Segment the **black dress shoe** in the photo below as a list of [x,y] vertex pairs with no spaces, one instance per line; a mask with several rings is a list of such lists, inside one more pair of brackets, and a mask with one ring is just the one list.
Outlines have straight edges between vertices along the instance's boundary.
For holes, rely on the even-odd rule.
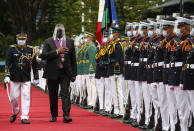
[[122,118],[124,116],[120,115],[112,114],[108,116],[111,118]]
[[64,123],[67,123],[72,122],[72,118],[71,118],[67,116],[65,116],[64,119]]
[[100,114],[100,111],[94,111],[96,110],[92,111],[97,114]]
[[93,107],[91,106],[84,106],[83,109],[93,109]]
[[133,121],[130,125],[134,127],[138,127],[138,123],[135,121]]
[[131,119],[123,120],[123,123],[128,124],[130,124],[134,122],[134,119],[130,118]]
[[108,116],[109,115],[108,112],[102,111],[101,110],[99,114],[102,116]]
[[12,115],[10,118],[10,123],[13,123],[16,119],[16,118],[20,111],[15,115]]
[[50,122],[56,122],[57,118],[55,117],[51,117]]
[[17,115],[12,115],[10,118],[10,122],[13,123],[16,119]]
[[131,122],[130,120],[123,120],[123,123],[128,124],[132,123]]
[[148,129],[148,126],[145,124],[141,126],[139,126],[137,127],[144,130]]
[[23,124],[30,124],[30,122],[26,119],[22,119],[21,122]]

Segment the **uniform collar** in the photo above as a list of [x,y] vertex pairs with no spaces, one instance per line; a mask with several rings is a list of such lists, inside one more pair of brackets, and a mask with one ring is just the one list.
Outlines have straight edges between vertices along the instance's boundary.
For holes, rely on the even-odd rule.
[[181,38],[181,41],[183,41],[188,38],[190,38],[190,34],[185,34],[187,35],[183,35]]
[[169,41],[173,39],[173,38],[177,36],[174,34],[171,35],[173,36],[167,37],[167,41]]
[[22,46],[17,44],[17,47],[23,49],[27,47],[26,43],[24,46]]

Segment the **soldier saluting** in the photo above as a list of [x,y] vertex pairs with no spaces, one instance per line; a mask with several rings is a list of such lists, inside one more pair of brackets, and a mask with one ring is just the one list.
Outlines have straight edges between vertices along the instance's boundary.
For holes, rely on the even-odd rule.
[[16,118],[20,111],[18,103],[18,99],[21,89],[21,95],[22,103],[21,101],[22,106],[21,123],[24,124],[30,124],[29,120],[28,122],[29,116],[28,116],[30,104],[30,98],[31,78],[31,67],[32,67],[34,75],[34,83],[37,84],[39,83],[38,72],[38,68],[36,59],[35,54],[35,50],[33,47],[29,46],[26,44],[27,38],[27,33],[26,33],[22,31],[17,34],[16,37],[17,44],[13,45],[10,46],[7,52],[6,57],[5,75],[5,79],[4,82],[6,83],[10,83],[10,102],[12,109],[12,115],[10,118],[10,122],[13,123],[16,119]]

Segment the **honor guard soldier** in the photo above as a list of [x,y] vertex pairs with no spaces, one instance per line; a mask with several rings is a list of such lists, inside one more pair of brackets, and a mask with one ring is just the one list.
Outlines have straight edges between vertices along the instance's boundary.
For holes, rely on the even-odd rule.
[[[167,92],[168,103],[170,118],[170,127],[172,131],[175,131],[175,124],[177,128],[178,130],[179,123],[178,125],[177,108],[177,104],[175,92],[178,88],[180,83],[180,73],[182,66],[182,57],[178,57],[179,54],[176,55],[177,48],[178,48],[180,44],[180,40],[179,40],[174,32],[173,32],[175,24],[175,18],[167,18],[162,20],[163,32],[163,36],[166,37],[167,42],[165,52],[163,53],[164,57],[164,61],[163,78],[163,83],[166,88]],[[163,92],[162,94],[159,95],[163,95]]]
[[[181,42],[182,43],[175,48],[175,53],[174,58],[179,61],[182,61],[182,67],[183,68],[179,69],[180,73],[180,80],[179,84],[180,84],[178,88],[176,88],[176,99],[178,104],[177,105],[178,115],[180,119],[180,126],[182,131],[188,131],[188,125],[189,125],[188,121],[190,113],[189,104],[187,91],[183,90],[183,81],[183,77],[186,66],[186,62],[188,54],[189,51],[192,45],[192,41],[190,35],[190,30],[191,22],[193,22],[189,19],[184,17],[175,17],[177,18],[176,23],[176,27],[175,31],[176,35],[180,38]],[[187,82],[188,81],[184,81],[186,84]]]
[[112,93],[114,106],[114,113],[112,116],[112,118],[122,117],[124,115],[123,102],[122,84],[123,80],[123,75],[122,77],[123,71],[124,60],[123,55],[123,47],[120,38],[120,31],[118,28],[114,28],[113,30],[112,28],[112,35],[111,33],[110,38],[113,42],[113,45],[110,47],[109,52],[109,68],[110,74],[109,74],[111,78],[112,89]]
[[148,96],[149,99],[145,100],[146,104],[145,102],[145,109],[146,109],[145,111],[150,115],[146,115],[147,119],[144,126],[143,125],[143,129],[149,129],[153,128],[154,117],[153,117],[154,115],[152,109],[152,102],[151,97],[152,99],[151,89],[151,85],[153,82],[153,70],[152,66],[155,53],[155,43],[157,40],[158,39],[156,33],[155,34],[156,22],[154,21],[152,21],[148,19],[149,23],[150,22],[148,26],[147,25],[148,31],[148,37],[150,38],[146,45],[145,46],[145,51],[146,49],[148,53],[147,58],[146,66],[147,74],[147,89],[149,93],[145,92],[146,96]]
[[131,75],[132,77],[131,68],[131,61],[132,53],[133,45],[132,47],[134,40],[135,42],[135,37],[133,35],[133,24],[131,23],[127,23],[126,28],[126,33],[129,39],[129,44],[124,54],[124,78],[126,81],[128,88],[129,88],[127,93],[127,101],[125,109],[125,113],[124,115],[123,122],[128,124],[133,123],[133,122],[136,118],[137,111],[136,110],[136,94],[135,90],[134,83],[132,80]]
[[186,58],[186,64],[185,66],[186,68],[184,72],[183,83],[183,89],[187,91],[188,99],[190,101],[188,101],[190,109],[190,113],[191,111],[189,118],[190,116],[189,123],[190,121],[189,126],[189,131],[190,131],[194,130],[193,121],[194,123],[194,101],[193,103],[194,97],[194,86],[193,88],[194,82],[194,16],[190,17],[192,18],[192,28],[190,33],[191,37],[184,42],[186,42],[190,44],[185,47],[185,51],[186,50],[189,52]]
[[81,43],[80,42],[81,36],[78,36],[75,40],[75,47],[76,59],[77,67],[77,71],[76,86],[75,84],[77,92],[75,103],[76,104],[80,104],[81,96],[80,91],[81,93],[81,78],[80,71],[81,73],[80,62],[79,54],[81,47]]
[[104,108],[103,107],[104,103],[103,105],[104,99],[102,98],[104,98],[102,94],[104,94],[101,92],[105,90],[102,90],[105,88],[103,88],[104,86],[102,82],[101,83],[102,73],[102,68],[101,57],[101,53],[102,47],[100,47],[97,52],[95,57],[96,63],[96,73],[95,71],[96,84],[98,96],[99,102],[99,112],[95,112],[97,113],[101,113],[102,112]]
[[[97,62],[96,71],[96,81],[98,93],[99,101],[100,112],[98,113],[103,116],[105,116],[106,115],[105,110],[107,110],[107,102],[110,98],[108,100],[107,96],[109,95],[107,94],[104,95],[104,93],[109,93],[109,91],[107,90],[109,86],[107,86],[105,79],[109,78],[108,77],[108,60],[107,51],[108,47],[107,49],[108,38],[108,34],[106,31],[103,36],[104,37],[103,40],[103,45],[102,45],[100,50],[97,52],[96,57],[96,64]],[[109,101],[109,105],[111,102]],[[107,100],[106,99],[107,97]]]
[[[124,79],[123,82],[123,95],[124,107],[126,107],[128,94],[129,90],[127,82],[125,79],[125,65],[124,63],[123,74]],[[129,38],[126,36],[122,36],[122,40],[123,50],[124,61],[125,59],[125,53],[129,45]]]
[[85,93],[85,91],[83,87],[84,85],[84,81],[82,80],[83,78],[84,67],[83,58],[83,54],[85,46],[84,44],[84,40],[83,36],[84,38],[83,34],[80,34],[80,46],[79,50],[77,54],[78,55],[79,65],[78,64],[79,70],[79,74],[77,80],[78,78],[79,83],[79,87],[80,91],[79,90],[80,94],[80,103],[79,101],[80,105],[80,106],[84,106],[85,102],[84,104],[86,98]]
[[109,36],[109,33],[105,31],[103,34],[104,38],[103,39],[103,49],[101,53],[102,69],[103,70],[102,75],[102,81],[101,81],[104,85],[105,96],[104,97],[105,102],[104,105],[104,110],[105,111],[101,112],[101,115],[105,116],[109,116],[111,112],[112,108],[111,106],[112,106],[111,100],[112,100],[111,88],[113,88],[110,85],[110,80],[108,71],[109,65],[108,53],[111,46],[112,46],[112,42],[108,36]]
[[194,16],[191,16],[192,19],[191,26],[192,24],[191,28],[192,26],[190,33],[190,39],[188,39],[189,43],[191,43],[191,47],[188,54],[186,61],[186,66],[185,64],[186,69],[184,73],[184,80],[183,80],[184,82],[183,87],[185,91],[186,89],[188,93],[189,104],[191,108],[191,112],[190,117],[191,119],[192,117],[192,121],[190,118],[189,128],[190,131],[194,130],[194,103],[192,102],[194,99],[194,94],[193,81],[194,83],[193,78],[194,78],[193,74],[194,70],[194,65],[193,67],[194,63]]
[[[151,99],[147,84],[147,78],[146,65],[148,53],[148,50],[147,45],[150,39],[148,36],[148,28],[149,24],[146,20],[145,22],[140,22],[140,34],[143,39],[138,48],[139,54],[140,54],[139,59],[139,65],[137,69],[137,87],[138,87],[137,91],[139,99],[138,104],[139,108],[138,115],[138,121],[140,128],[144,128],[143,129],[147,128],[148,122],[149,124],[150,111],[150,107]],[[144,115],[145,117],[145,123],[144,120]]]
[[[131,77],[131,79],[134,85],[136,94],[136,103],[137,116],[136,114],[134,121],[130,124],[135,127],[136,127],[140,121],[141,108],[140,104],[137,103],[142,103],[139,101],[141,101],[140,99],[138,89],[139,91],[139,85],[137,77],[137,71],[139,64],[139,60],[140,54],[138,48],[143,39],[139,33],[140,27],[139,28],[139,23],[135,23],[137,22],[133,23],[134,25],[133,35],[135,38],[135,39],[130,45],[131,48],[132,46],[132,50],[131,65],[131,74],[134,74]],[[139,111],[139,115],[138,113]]]
[[89,73],[89,55],[87,41],[85,34],[84,34],[83,38],[83,42],[80,54],[81,59],[80,59],[82,71],[82,86],[83,98],[82,105],[84,109],[92,108],[87,106],[89,105],[87,104],[90,104],[88,100],[87,94],[88,90],[88,86],[86,81],[87,79],[87,77]]
[[10,46],[7,52],[6,57],[5,75],[5,79],[4,82],[6,83],[10,83],[10,102],[12,109],[12,115],[10,118],[10,122],[13,123],[16,119],[16,118],[20,111],[19,107],[18,98],[19,100],[20,91],[21,89],[21,97],[22,101],[21,103],[22,107],[21,122],[23,124],[30,124],[28,115],[30,106],[30,101],[31,81],[31,69],[33,69],[34,77],[34,84],[38,84],[39,83],[38,79],[38,67],[36,59],[36,53],[33,47],[30,46],[26,44],[27,38],[27,33],[26,33],[22,31],[16,35],[16,38],[17,44],[13,45]]
[[97,94],[96,90],[95,79],[94,75],[96,68],[96,60],[95,62],[96,48],[95,43],[93,42],[95,35],[89,32],[86,32],[86,42],[88,46],[89,63],[89,67],[88,69],[89,73],[87,78],[88,88],[88,96],[91,96],[88,98],[90,105],[90,106],[94,107],[96,102],[96,95],[97,97],[96,93]]
[[154,109],[155,112],[154,117],[154,129],[157,130],[162,128],[162,130],[168,130],[169,128],[169,124],[168,106],[168,102],[166,98],[166,89],[163,83],[163,76],[162,78],[163,73],[164,59],[163,53],[166,48],[166,39],[163,37],[162,32],[161,20],[157,20],[156,27],[156,31],[157,37],[153,43],[153,47],[155,51],[154,56],[152,67],[153,69],[153,82],[151,85],[150,91],[151,93]]

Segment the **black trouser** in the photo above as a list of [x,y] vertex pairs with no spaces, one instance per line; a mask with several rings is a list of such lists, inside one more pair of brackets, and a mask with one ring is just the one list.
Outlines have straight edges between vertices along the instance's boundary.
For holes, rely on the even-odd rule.
[[70,93],[69,89],[70,85],[70,79],[65,75],[60,75],[60,78],[57,80],[48,80],[48,87],[49,91],[50,107],[52,117],[57,117],[58,115],[58,95],[59,83],[61,88],[60,95],[62,99],[62,104],[63,116],[69,116],[70,110],[71,108]]

